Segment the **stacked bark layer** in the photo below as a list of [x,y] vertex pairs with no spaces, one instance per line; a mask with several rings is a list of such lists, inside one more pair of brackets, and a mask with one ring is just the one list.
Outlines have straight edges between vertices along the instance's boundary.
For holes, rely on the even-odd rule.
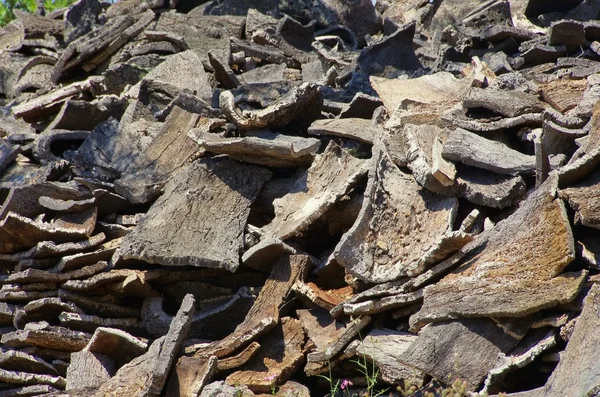
[[412,384],[419,389],[460,379],[468,391],[527,396],[592,395],[600,388],[600,366],[593,355],[598,350],[600,238],[600,61],[600,8],[586,3],[526,1],[359,2],[328,1],[216,1],[200,4],[185,0],[122,1],[110,6],[93,0],[80,0],[68,9],[45,17],[17,12],[17,19],[0,31],[0,187],[2,202],[0,209],[0,396],[179,396],[326,395],[328,388],[317,375],[350,380],[357,390],[367,386],[358,363],[373,362],[382,389]]

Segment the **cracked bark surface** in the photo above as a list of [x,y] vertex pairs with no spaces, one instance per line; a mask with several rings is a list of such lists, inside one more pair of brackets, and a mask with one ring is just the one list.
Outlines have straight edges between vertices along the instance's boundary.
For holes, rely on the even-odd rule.
[[[165,187],[165,193],[153,205],[145,218],[125,237],[121,246],[121,253],[125,259],[134,258],[170,266],[180,266],[187,265],[215,267],[235,271],[239,265],[243,239],[244,226],[247,220],[251,205],[265,181],[271,177],[271,173],[265,169],[252,166],[239,164],[227,159],[208,159],[195,162],[180,171]],[[231,208],[228,212],[220,211],[224,206]],[[203,242],[197,237],[201,235]]]

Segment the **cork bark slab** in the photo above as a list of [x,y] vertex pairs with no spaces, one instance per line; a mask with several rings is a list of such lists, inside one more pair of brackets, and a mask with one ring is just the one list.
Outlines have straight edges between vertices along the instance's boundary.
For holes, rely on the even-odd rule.
[[477,237],[471,244],[470,249],[464,248],[468,253],[458,269],[435,284],[425,288],[423,308],[410,319],[413,327],[423,323],[463,317],[520,317],[562,303],[568,302],[575,298],[585,277],[585,272],[561,274],[563,270],[575,257],[573,235],[562,200],[554,198],[552,194],[557,179],[551,178],[525,201],[517,211],[489,231]]
[[124,238],[121,250],[124,259],[140,259],[150,263],[156,263],[168,266],[183,266],[187,265],[220,268],[235,271],[239,265],[242,246],[244,229],[252,202],[271,173],[266,169],[237,163],[228,159],[208,159],[193,163],[174,176],[165,188],[165,192],[153,205],[142,222]]
[[444,238],[450,230],[458,204],[456,198],[444,197],[421,188],[414,180],[412,176],[404,173],[393,164],[387,152],[379,150],[375,154],[361,211],[355,224],[342,238],[334,252],[335,260],[356,277],[371,282],[382,282],[394,280],[409,273],[422,271],[426,264],[427,253],[438,248],[444,244]]

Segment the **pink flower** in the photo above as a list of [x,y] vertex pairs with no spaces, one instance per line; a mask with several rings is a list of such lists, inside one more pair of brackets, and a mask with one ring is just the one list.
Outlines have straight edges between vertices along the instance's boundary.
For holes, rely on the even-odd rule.
[[276,376],[275,375],[271,375],[264,378],[264,379],[271,382],[272,381],[276,379]]
[[348,387],[353,385],[353,382],[349,380],[346,379],[342,381],[341,385],[341,389],[343,390],[348,388]]

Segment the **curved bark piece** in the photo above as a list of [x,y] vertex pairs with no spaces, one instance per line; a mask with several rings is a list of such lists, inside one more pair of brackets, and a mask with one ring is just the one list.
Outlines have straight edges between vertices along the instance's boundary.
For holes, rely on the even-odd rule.
[[332,140],[323,153],[317,157],[308,171],[296,183],[290,193],[281,198],[274,201],[276,215],[272,222],[264,227],[265,232],[272,233],[284,240],[299,234],[318,219],[355,185],[357,181],[366,171],[367,162],[356,158],[347,153],[336,144]]
[[458,206],[457,198],[440,196],[422,188],[415,182],[412,176],[405,174],[394,165],[387,152],[379,148],[375,152],[361,212],[353,227],[343,236],[333,254],[337,262],[358,278],[371,282],[382,282],[394,280],[410,273],[417,274],[423,271],[430,261],[424,253],[439,250],[450,240],[456,239],[449,234]]
[[262,110],[248,111],[242,111],[236,107],[233,93],[229,91],[225,91],[220,94],[219,103],[221,109],[230,121],[234,123],[239,129],[246,130],[260,129],[268,127],[278,127],[285,126],[298,117],[304,117],[314,109],[320,110],[323,100],[317,84],[311,83],[303,83],[275,103]]
[[284,135],[265,130],[252,131],[242,137],[224,138],[214,133],[206,132],[202,129],[196,128],[188,131],[188,136],[206,150],[218,154],[227,154],[231,157],[245,162],[273,167],[292,167],[310,164],[321,143],[318,139]]
[[523,154],[499,142],[484,138],[478,135],[462,129],[457,129],[450,133],[444,144],[442,152],[442,156],[447,159],[455,161],[459,161],[465,164],[495,172],[499,174],[515,175],[520,174],[533,174],[535,171],[536,163],[535,156]]

